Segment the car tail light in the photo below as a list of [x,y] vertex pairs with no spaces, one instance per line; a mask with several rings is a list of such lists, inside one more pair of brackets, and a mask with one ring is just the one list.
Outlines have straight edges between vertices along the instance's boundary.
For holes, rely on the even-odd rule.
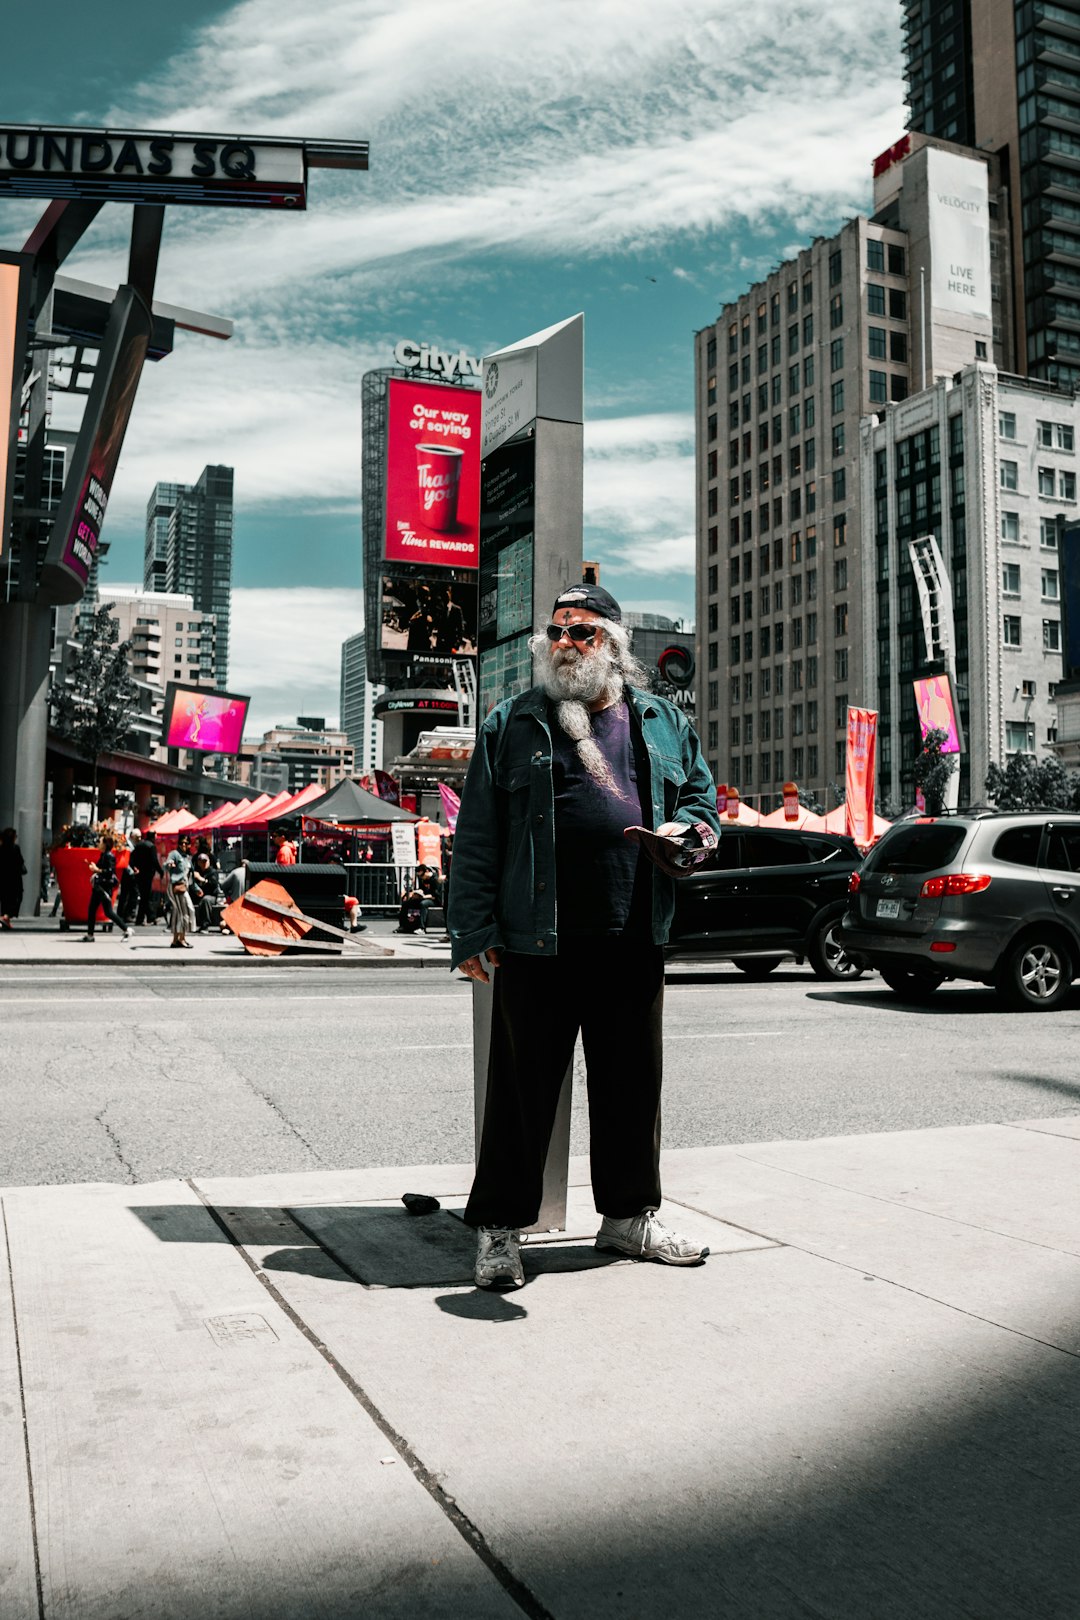
[[953,873],[925,880],[920,890],[920,896],[929,898],[947,896],[963,895],[980,892],[988,888],[992,878],[987,874]]
[[849,876],[848,887],[848,893],[853,894],[857,893],[861,886],[861,879],[858,871],[852,871]]
[[956,950],[956,946],[955,942],[936,941],[931,944],[930,948],[931,952],[942,953],[948,953]]

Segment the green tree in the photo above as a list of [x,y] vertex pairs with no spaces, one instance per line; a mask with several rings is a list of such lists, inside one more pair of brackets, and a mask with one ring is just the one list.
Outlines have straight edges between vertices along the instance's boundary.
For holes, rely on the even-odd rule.
[[119,624],[106,604],[82,620],[79,632],[79,649],[68,671],[64,684],[55,690],[52,699],[53,725],[93,763],[92,821],[97,821],[97,778],[100,756],[121,746],[138,708],[139,688],[130,673],[128,659],[131,643],[119,641]]
[[818,815],[824,815],[825,808],[821,800],[812,789],[800,788],[798,792],[798,801],[801,806]]
[[1068,773],[1057,757],[1041,759],[1025,752],[1011,755],[1004,769],[994,763],[988,768],[986,779],[986,795],[1000,810],[1073,809],[1080,807],[1080,775]]
[[949,736],[945,728],[931,728],[924,734],[922,751],[916,758],[913,771],[915,784],[922,789],[927,814],[937,816],[943,813],[949,780],[956,766],[956,755],[942,753],[942,746]]

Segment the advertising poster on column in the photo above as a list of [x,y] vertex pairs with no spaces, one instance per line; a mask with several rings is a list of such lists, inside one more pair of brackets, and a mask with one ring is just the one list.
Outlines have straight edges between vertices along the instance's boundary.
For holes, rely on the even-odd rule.
[[989,206],[987,170],[984,163],[930,147],[927,151],[927,171],[932,269],[931,301],[935,311],[949,311],[991,321]]
[[944,731],[946,736],[941,748],[942,753],[961,753],[958,722],[949,677],[945,674],[914,680],[915,699],[919,718],[921,736],[925,739],[928,731],[936,729]]
[[23,373],[23,365],[32,262],[29,256],[0,252],[0,557],[6,548],[11,512],[11,494],[13,485]]
[[480,396],[478,391],[391,378],[388,385],[385,554],[387,561],[475,569],[479,561]]
[[85,413],[42,570],[42,599],[53,604],[80,600],[94,562],[115,473],[153,327],[150,309],[132,287],[122,287],[113,302]]
[[876,736],[878,716],[877,711],[848,707],[845,788],[845,818],[847,834],[863,847],[872,842],[874,834],[874,805],[876,789]]

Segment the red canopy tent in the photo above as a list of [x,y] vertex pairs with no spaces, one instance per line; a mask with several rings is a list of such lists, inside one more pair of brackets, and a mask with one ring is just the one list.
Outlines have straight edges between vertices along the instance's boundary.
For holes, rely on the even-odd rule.
[[157,835],[167,835],[189,830],[198,820],[188,809],[173,809],[166,812],[149,826],[148,830]]
[[[842,804],[828,813],[824,820],[825,830],[836,834],[847,835],[846,806]],[[876,842],[892,826],[892,822],[880,816],[875,811],[873,819],[873,836],[871,843]]]
[[760,818],[760,825],[766,827],[789,828],[795,830],[826,830],[825,818],[808,810],[805,806],[799,805],[797,817],[790,819],[786,817],[783,806]]
[[226,801],[191,824],[190,830],[200,832],[211,830],[232,817],[240,807],[237,801]]

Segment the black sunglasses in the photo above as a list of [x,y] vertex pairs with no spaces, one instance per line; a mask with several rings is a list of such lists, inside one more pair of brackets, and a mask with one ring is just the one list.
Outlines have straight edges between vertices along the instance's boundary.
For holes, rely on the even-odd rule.
[[553,643],[557,643],[565,633],[575,643],[591,643],[595,638],[600,626],[593,624],[576,623],[566,626],[561,626],[554,624],[548,624],[545,628],[548,639]]

